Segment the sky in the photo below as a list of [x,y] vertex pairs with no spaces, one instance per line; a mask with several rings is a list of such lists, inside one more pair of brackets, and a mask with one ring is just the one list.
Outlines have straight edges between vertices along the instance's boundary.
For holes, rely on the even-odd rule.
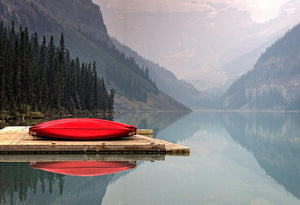
[[239,10],[249,12],[252,20],[258,23],[264,23],[279,16],[283,9],[291,11],[289,12],[294,12],[292,8],[295,2],[288,0],[209,0],[205,1],[201,0],[163,0],[165,1],[157,0],[95,0],[93,1],[99,5],[102,5],[108,8],[120,9],[124,12],[159,12],[170,12],[168,13],[177,12],[187,13],[194,12],[200,12],[207,11],[208,13],[207,17],[213,18],[222,10],[230,7],[235,8]]
[[[300,0],[295,0],[92,0],[99,5],[110,36],[117,38],[120,42],[128,46],[143,56],[159,64],[174,73],[178,78],[194,84],[201,91],[224,85],[252,67],[260,53],[288,30],[298,23],[300,16]],[[238,58],[249,53],[252,52],[252,60],[249,56],[249,62],[245,62],[245,66],[236,72],[229,72],[227,65]],[[257,54],[253,54],[256,49]]]

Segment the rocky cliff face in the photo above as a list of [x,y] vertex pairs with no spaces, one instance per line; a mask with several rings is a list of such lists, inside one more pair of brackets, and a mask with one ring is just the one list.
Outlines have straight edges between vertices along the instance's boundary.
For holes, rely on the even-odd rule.
[[100,40],[107,43],[112,45],[108,36],[106,27],[103,21],[102,15],[100,9],[97,5],[93,4],[91,0],[63,0],[65,1],[57,0],[34,0],[41,6],[46,10],[51,13],[52,16],[60,20],[64,20],[64,24],[70,25],[73,29],[85,34],[91,38],[96,40]]
[[43,34],[58,32],[62,32],[64,26],[83,34],[93,40],[104,42],[107,45],[111,46],[113,45],[110,40],[102,16],[100,9],[97,5],[93,4],[91,0],[50,0],[24,0],[20,1],[0,0],[0,17],[8,24],[13,20],[17,23],[27,27],[31,30]]

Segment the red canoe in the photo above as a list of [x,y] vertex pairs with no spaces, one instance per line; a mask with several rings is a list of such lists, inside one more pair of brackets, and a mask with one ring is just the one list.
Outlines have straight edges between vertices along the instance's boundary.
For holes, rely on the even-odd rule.
[[29,133],[33,135],[45,137],[64,139],[81,140],[95,140],[113,138],[123,137],[128,136],[135,135],[137,128],[131,125],[124,124],[105,120],[88,118],[70,118],[68,119],[62,119],[39,123],[29,128]]
[[105,175],[119,172],[131,169],[137,166],[135,162],[126,162],[128,161],[120,162],[108,161],[104,162],[100,161],[64,161],[62,162],[40,162],[30,163],[30,166],[35,169],[38,169],[54,173],[76,176],[94,176]]

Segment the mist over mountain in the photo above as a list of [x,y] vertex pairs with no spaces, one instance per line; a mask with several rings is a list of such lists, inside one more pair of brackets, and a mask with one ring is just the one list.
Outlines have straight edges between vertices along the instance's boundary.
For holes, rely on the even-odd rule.
[[117,41],[116,39],[112,38],[112,41],[116,48],[126,55],[128,57],[133,57],[138,65],[143,68],[149,70],[150,77],[156,84],[158,88],[162,91],[166,93],[173,98],[189,107],[197,107],[201,98],[201,93],[191,84],[179,79],[170,71],[162,67],[158,64],[146,59],[133,50]]
[[158,63],[163,67],[173,72],[179,80],[183,80],[194,85],[194,87],[202,92],[216,93],[217,89],[230,85],[229,81],[240,77],[240,71],[245,72],[252,68],[260,54],[251,63],[248,59],[239,66],[239,70],[234,77],[226,72],[227,65],[244,55],[246,55],[272,39],[275,40],[281,36],[281,32],[293,27],[299,21],[300,11],[300,2],[296,0],[282,1],[260,0],[251,1],[243,0],[236,1],[224,0],[195,0],[191,1],[175,0],[167,0],[163,1],[157,0],[92,0],[101,6],[103,15],[109,34],[117,39],[146,58]]
[[[282,31],[278,32],[272,36],[265,42],[249,52],[241,55],[237,57],[233,60],[226,64],[220,68],[219,69],[223,71],[226,78],[223,85],[208,89],[206,92],[212,95],[219,96],[223,95],[229,88],[234,82],[234,81],[238,79],[244,74],[251,70],[254,66],[258,60],[262,53],[264,53],[267,47],[269,47],[278,39],[282,37],[285,33],[287,29],[283,29]],[[226,58],[226,56],[223,57]]]
[[159,91],[153,81],[149,79],[149,75],[136,64],[132,58],[127,58],[113,46],[106,29],[99,6],[95,5],[91,0],[84,0],[80,1],[74,0],[54,0],[50,1],[44,0],[28,0],[20,1],[0,0],[0,17],[3,21],[5,25],[10,25],[13,19],[17,28],[20,25],[28,27],[29,31],[36,32],[41,36],[45,35],[48,40],[52,34],[57,43],[62,32],[65,37],[65,43],[69,50],[72,58],[77,56],[84,62],[91,62],[96,61],[97,70],[100,77],[103,77],[109,88],[114,88],[116,91],[115,110],[182,110],[189,110],[188,108],[165,94]]
[[300,43],[299,39],[300,31],[300,26],[299,24],[286,33],[282,38],[277,41],[262,54],[255,65],[254,68],[235,82],[226,93],[223,100],[223,107],[229,109],[254,109],[263,110],[267,109],[288,110],[300,110],[300,59],[299,55],[300,51]]

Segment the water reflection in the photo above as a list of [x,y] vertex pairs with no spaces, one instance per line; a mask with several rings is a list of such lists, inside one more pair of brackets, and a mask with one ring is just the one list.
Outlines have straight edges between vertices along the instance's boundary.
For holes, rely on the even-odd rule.
[[63,175],[49,173],[41,171],[35,171],[26,163],[6,163],[2,162],[4,163],[0,163],[0,179],[1,183],[0,190],[0,204],[20,204],[26,201],[29,197],[29,195],[50,195],[56,190],[60,195],[63,193],[64,179]]
[[[166,130],[165,133],[173,133],[172,136],[176,136],[177,141],[180,140],[179,136],[186,136],[181,132],[188,132],[187,136],[192,137],[194,132],[203,132],[210,133],[219,132],[219,135],[226,135],[222,129],[225,128],[231,138],[252,153],[258,163],[265,173],[275,179],[277,183],[283,185],[285,189],[299,199],[300,197],[300,115],[291,113],[218,113],[201,112],[192,114],[180,122],[180,125],[175,125],[169,128],[173,130]],[[159,133],[159,137],[163,137],[163,133]],[[186,127],[186,129],[181,129],[182,127]]]
[[190,113],[182,112],[141,112],[133,113],[127,112],[129,113],[124,112],[126,113],[121,113],[114,115],[114,121],[121,122],[127,124],[135,125],[138,129],[152,129],[153,131],[153,137],[154,137],[163,129],[171,125],[175,122],[183,118],[189,114]]
[[136,163],[134,160],[133,162],[125,161],[119,162],[121,161],[63,161],[61,162],[31,162],[30,165],[32,168],[37,169],[43,170],[49,172],[66,175],[77,176],[87,177],[105,175],[111,174],[127,170],[132,169],[136,167]]
[[[300,199],[300,115],[291,113],[221,113],[200,112],[190,114],[185,118],[175,123],[159,133],[158,137],[175,143],[194,136],[197,132],[204,136],[215,134],[217,137],[214,141],[221,141],[226,131],[232,139],[251,152],[262,169],[278,183],[282,185],[289,193],[293,194],[296,198]],[[199,150],[191,149],[191,155]],[[236,156],[232,156],[234,159]]]
[[69,161],[65,162],[41,162],[19,163],[0,163],[0,178],[1,182],[0,191],[0,204],[86,204],[101,204],[107,188],[108,184],[127,173],[132,169],[136,167],[136,162],[132,161],[108,161],[104,162],[100,161]]
[[300,198],[300,116],[292,114],[263,114],[259,113],[257,114],[227,114],[223,116],[223,123],[233,139],[252,152],[258,163],[265,171],[269,175],[273,178],[280,184],[284,186],[286,190],[293,194],[295,197]]
[[[136,125],[140,128],[148,128],[156,130],[154,137],[191,147],[191,157],[167,157],[167,161],[145,162],[136,162],[135,168],[107,175],[87,177],[72,176],[53,173],[31,168],[27,163],[0,163],[0,172],[1,182],[9,185],[0,187],[1,204],[11,204],[9,199],[13,199],[14,204],[63,204],[172,204],[286,204],[299,204],[300,186],[300,116],[295,114],[273,113],[223,113],[196,112],[185,115],[180,113],[138,113],[134,114],[126,113],[114,117],[116,121]],[[158,156],[154,156],[153,160],[165,160]],[[133,161],[140,161],[136,157]],[[126,157],[126,161],[132,161]]]

